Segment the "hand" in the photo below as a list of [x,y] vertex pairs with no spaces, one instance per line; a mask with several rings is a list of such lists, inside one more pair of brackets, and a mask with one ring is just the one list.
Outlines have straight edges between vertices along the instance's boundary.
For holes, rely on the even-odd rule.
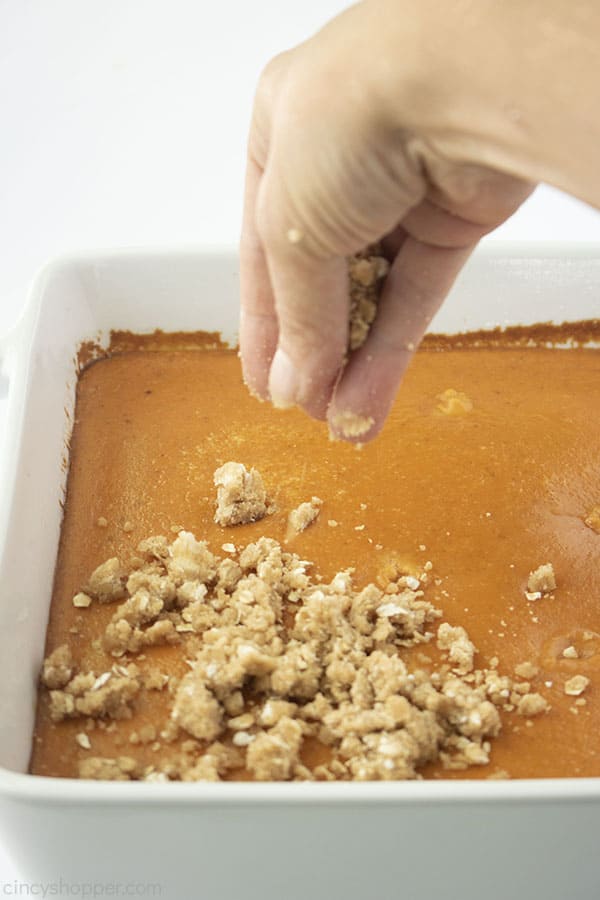
[[[457,150],[451,114],[440,117],[450,139],[444,142],[444,128],[421,127],[413,107],[429,100],[430,88],[414,81],[411,54],[398,47],[395,56],[407,61],[395,66],[393,84],[406,87],[395,92],[382,79],[382,66],[377,64],[379,24],[374,30],[364,12],[374,5],[366,2],[350,9],[308,42],[276,58],[265,70],[257,91],[250,134],[241,253],[241,301],[240,346],[245,380],[253,392],[281,407],[297,404],[316,418],[327,419],[334,436],[361,441],[373,438],[382,426],[415,349],[457,275],[480,238],[511,215],[532,190],[532,181],[487,165],[495,144],[470,141],[467,127],[464,134],[464,159]],[[380,238],[392,264],[367,342],[346,361],[348,333],[347,256]],[[360,62],[375,60],[371,69]]]

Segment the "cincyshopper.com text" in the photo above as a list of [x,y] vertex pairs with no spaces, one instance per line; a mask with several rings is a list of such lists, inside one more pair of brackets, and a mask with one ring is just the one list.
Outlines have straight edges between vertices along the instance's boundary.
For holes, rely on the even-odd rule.
[[126,882],[68,882],[61,879],[57,881],[39,882],[31,882],[15,880],[11,881],[0,881],[0,898],[24,898],[31,897],[43,899],[53,897],[62,900],[69,898],[144,898],[161,897],[163,886],[159,883],[151,883],[130,881]]

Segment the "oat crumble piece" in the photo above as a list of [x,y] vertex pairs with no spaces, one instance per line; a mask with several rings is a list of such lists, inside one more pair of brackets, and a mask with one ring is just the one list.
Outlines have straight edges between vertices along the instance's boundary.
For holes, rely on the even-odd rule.
[[127,672],[119,676],[109,671],[97,676],[92,672],[79,672],[71,665],[71,677],[65,682],[67,669],[62,669],[59,679],[56,675],[56,667],[52,661],[57,651],[44,662],[42,681],[47,688],[53,683],[61,686],[49,689],[49,711],[52,721],[59,722],[65,719],[81,717],[121,719],[130,717],[132,703],[139,691],[141,684],[137,674]]
[[172,712],[173,721],[199,740],[213,740],[222,732],[222,707],[208,688],[202,673],[195,669],[186,674],[181,681],[176,694]]
[[585,517],[584,522],[586,526],[598,534],[600,534],[600,504],[592,508],[587,516]]
[[381,248],[377,245],[373,245],[348,259],[350,304],[349,323],[349,340],[348,347],[349,351],[354,351],[365,343],[371,326],[375,318],[384,280],[389,270],[389,264],[386,258],[381,255]]
[[[146,562],[161,561],[165,560],[169,556],[170,550],[170,545],[166,537],[162,535],[156,535],[145,539],[140,542],[137,547],[137,551],[143,556]],[[178,532],[182,529],[177,529],[177,534]]]
[[548,703],[542,695],[536,692],[530,692],[524,694],[519,700],[517,706],[517,714],[526,717],[533,717],[545,712],[550,708]]
[[284,716],[269,730],[260,734],[249,744],[246,756],[246,764],[248,769],[257,781],[288,780],[293,773],[295,765],[299,763],[299,757],[303,734],[301,723]]
[[170,546],[168,556],[166,560],[166,567],[168,574],[175,582],[178,587],[187,581],[193,580],[205,583],[213,579],[216,574],[216,558],[209,549],[206,541],[197,541],[191,532],[182,531]]
[[473,410],[473,401],[463,392],[458,391],[452,388],[448,388],[436,397],[438,401],[437,410],[447,415],[454,416],[462,416]]
[[123,756],[115,758],[90,757],[79,762],[79,777],[83,779],[129,781],[139,777],[140,772],[140,768],[136,760],[130,757]]
[[453,627],[446,623],[441,623],[438,629],[437,636],[437,645],[440,649],[448,651],[448,658],[454,669],[457,673],[465,675],[473,670],[473,663],[476,649],[470,640],[465,629],[460,626]]
[[534,679],[539,673],[539,668],[530,661],[527,661],[517,664],[514,668],[515,675],[521,678],[528,679]]
[[91,749],[91,743],[88,734],[84,732],[76,734],[75,739],[78,745],[83,749]]
[[101,603],[119,600],[126,596],[126,589],[125,585],[126,573],[117,558],[111,558],[97,567],[91,575],[85,593]]
[[269,511],[266,492],[262,478],[259,472],[252,467],[249,472],[242,463],[228,462],[214,472],[214,483],[217,488],[217,506],[214,519],[216,523],[225,526],[233,526],[257,521],[265,517]]
[[590,683],[590,679],[588,677],[581,675],[576,675],[565,682],[564,687],[565,694],[571,696],[580,696],[587,688]]
[[42,667],[41,680],[43,685],[49,689],[61,689],[65,687],[71,679],[75,671],[75,667],[70,648],[65,643],[54,650],[45,660]]
[[314,495],[310,501],[301,503],[298,507],[291,511],[288,517],[288,539],[294,535],[303,531],[313,523],[319,515],[322,504],[322,500]]
[[529,574],[527,584],[527,590],[526,594],[528,599],[538,599],[543,595],[551,592],[556,589],[557,585],[554,570],[551,562],[541,565]]

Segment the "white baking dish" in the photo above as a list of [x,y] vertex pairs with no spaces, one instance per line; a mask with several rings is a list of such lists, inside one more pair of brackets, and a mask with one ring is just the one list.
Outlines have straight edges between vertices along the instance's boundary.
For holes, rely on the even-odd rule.
[[[360,900],[398,896],[419,900],[502,900],[537,896],[550,900],[600,897],[600,779],[504,782],[443,782],[364,784],[196,784],[101,783],[36,777],[27,774],[37,677],[42,656],[60,524],[65,475],[65,447],[72,415],[77,347],[85,339],[106,339],[110,329],[218,330],[234,341],[237,322],[237,261],[232,251],[151,253],[123,252],[63,259],[47,267],[35,282],[24,320],[2,348],[2,366],[10,381],[8,423],[1,460],[4,497],[0,515],[0,830],[23,876],[31,882],[64,883],[64,896],[73,896],[75,885],[98,883],[94,896],[108,895],[107,884],[146,883],[146,893],[171,898],[229,900],[235,898]],[[473,257],[432,329],[452,332],[498,325],[593,318],[600,314],[600,247],[490,246]]]

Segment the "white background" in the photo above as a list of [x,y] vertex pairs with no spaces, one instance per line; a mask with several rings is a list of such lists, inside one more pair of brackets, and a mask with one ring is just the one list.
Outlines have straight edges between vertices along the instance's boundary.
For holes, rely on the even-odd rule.
[[[17,321],[32,277],[47,259],[66,251],[115,246],[236,243],[240,218],[246,134],[255,82],[262,66],[272,55],[302,40],[348,4],[332,0],[100,0],[0,0],[0,336]],[[543,186],[490,240],[511,239],[600,240],[600,213]],[[0,886],[18,876],[0,847]]]

